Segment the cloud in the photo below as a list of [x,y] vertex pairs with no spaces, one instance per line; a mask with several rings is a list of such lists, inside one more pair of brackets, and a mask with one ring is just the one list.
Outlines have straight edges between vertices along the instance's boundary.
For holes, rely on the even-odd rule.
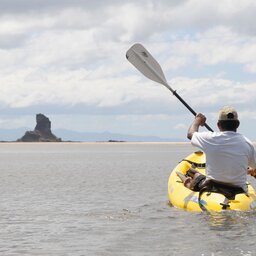
[[125,52],[134,42],[142,42],[158,60],[171,84],[188,103],[196,109],[212,113],[225,103],[236,105],[243,111],[250,110],[255,112],[254,100],[255,90],[254,74],[256,73],[256,43],[254,18],[256,13],[256,2],[251,0],[235,1],[186,0],[182,1],[152,1],[148,0],[123,2],[116,0],[95,1],[47,0],[27,0],[15,1],[1,0],[0,21],[0,107],[7,112],[32,113],[39,109],[50,109],[52,113],[68,112],[74,115],[78,113],[114,115],[128,115],[143,116],[144,123],[150,114],[153,121],[172,113],[173,117],[161,122],[170,122],[185,110],[167,89],[146,79],[125,60]]
[[188,129],[188,126],[182,123],[180,123],[174,126],[175,131],[176,130],[184,130]]
[[193,106],[197,106],[206,107],[222,105],[223,103],[228,104],[233,104],[242,105],[246,106],[254,101],[254,96],[256,85],[256,83],[241,83],[233,81],[222,79],[207,78],[197,79],[181,78],[177,78],[172,81],[172,83],[176,88],[180,88],[183,96],[189,99]]

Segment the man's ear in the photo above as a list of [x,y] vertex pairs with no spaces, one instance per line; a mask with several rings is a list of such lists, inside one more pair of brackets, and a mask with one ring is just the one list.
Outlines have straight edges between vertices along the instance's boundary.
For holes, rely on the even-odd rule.
[[220,131],[222,129],[219,121],[218,120],[217,125]]

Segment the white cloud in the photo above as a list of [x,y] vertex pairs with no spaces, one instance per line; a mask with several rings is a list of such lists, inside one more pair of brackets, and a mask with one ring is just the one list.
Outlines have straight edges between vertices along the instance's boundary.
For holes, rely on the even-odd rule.
[[174,126],[175,131],[176,130],[184,130],[188,129],[188,126],[182,123],[180,123]]
[[212,66],[226,63],[227,65],[236,64],[243,65],[243,71],[251,72],[251,73],[255,72],[256,61],[254,56],[256,55],[256,37],[250,37],[232,32],[229,28],[221,26],[210,29],[205,32],[195,33],[193,38],[180,37],[182,38],[176,38],[161,48],[160,57],[164,58],[163,65],[167,71],[191,66],[193,67],[197,66],[201,67],[206,66]]
[[[0,19],[0,106],[6,110],[19,110],[30,111],[37,106],[50,106],[53,114],[57,108],[68,108],[75,116],[78,104],[96,109],[104,109],[110,116],[114,111],[124,116],[130,111],[137,119],[137,114],[143,115],[145,124],[162,118],[161,122],[171,122],[177,115],[171,118],[166,117],[167,111],[173,111],[179,103],[165,88],[161,88],[145,78],[125,60],[125,51],[135,42],[142,42],[152,53],[162,66],[167,78],[171,78],[171,86],[176,89],[187,102],[197,109],[203,109],[209,113],[225,103],[236,104],[245,112],[247,108],[256,113],[253,103],[256,88],[255,83],[251,76],[256,73],[256,42],[254,17],[256,13],[256,2],[251,0],[217,1],[204,0],[172,1],[163,0],[157,1],[146,0],[125,2],[112,0],[96,1],[47,0],[43,1],[20,0],[15,5],[6,0],[1,2]],[[234,75],[240,74],[240,78]]]
[[232,103],[245,105],[249,103],[254,101],[254,97],[256,88],[256,83],[241,83],[223,79],[204,78],[200,79],[179,78],[172,80],[173,88],[180,88],[184,98],[188,98],[193,105],[197,106],[222,105],[223,103],[228,104]]

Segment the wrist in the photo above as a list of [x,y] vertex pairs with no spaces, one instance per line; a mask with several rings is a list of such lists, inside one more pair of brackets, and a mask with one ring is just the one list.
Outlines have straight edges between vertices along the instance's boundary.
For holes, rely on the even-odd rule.
[[193,126],[199,128],[199,127],[201,124],[199,120],[196,120],[193,122]]

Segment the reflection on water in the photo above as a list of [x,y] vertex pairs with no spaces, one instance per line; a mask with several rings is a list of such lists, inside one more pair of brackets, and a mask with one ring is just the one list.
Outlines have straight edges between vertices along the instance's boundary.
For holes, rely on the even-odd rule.
[[222,231],[235,229],[236,230],[240,229],[241,228],[245,229],[245,225],[246,226],[254,225],[254,221],[256,216],[256,212],[237,212],[228,211],[224,212],[213,212],[204,214],[204,220],[208,223],[212,230],[222,230]]
[[247,226],[249,227],[254,224],[254,220],[256,216],[256,212],[241,212],[225,211],[223,212],[210,212],[203,214],[204,220],[208,223],[210,228],[213,230],[226,231],[243,229],[244,230]]
[[200,218],[201,225],[199,229],[201,234],[199,239],[203,242],[203,246],[201,246],[201,255],[219,255],[232,256],[236,255],[251,256],[255,255],[255,241],[256,233],[255,222],[256,212],[240,212],[227,211],[223,212],[205,212],[200,214],[196,216]]

